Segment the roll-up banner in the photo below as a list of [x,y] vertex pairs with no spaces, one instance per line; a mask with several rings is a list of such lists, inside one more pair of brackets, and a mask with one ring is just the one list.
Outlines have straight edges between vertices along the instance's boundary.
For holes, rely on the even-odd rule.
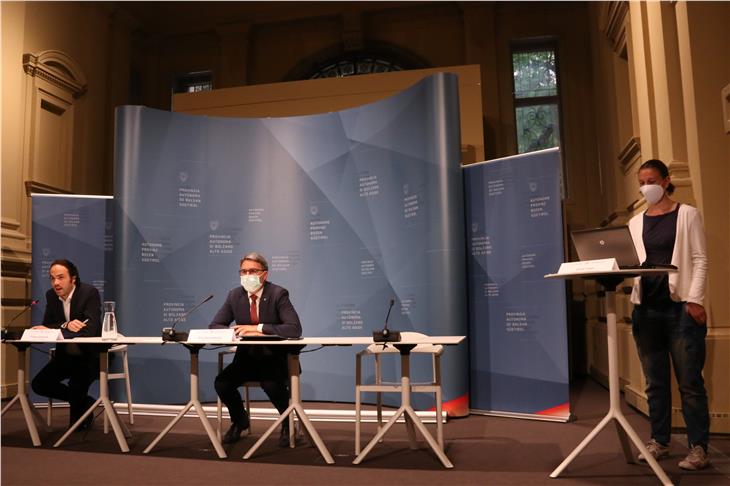
[[[31,268],[32,282],[31,297],[39,302],[31,309],[31,324],[38,324],[42,322],[46,303],[45,294],[50,289],[49,272],[51,263],[57,259],[66,259],[72,261],[78,269],[80,279],[98,289],[102,300],[114,300],[112,269],[113,261],[113,200],[110,196],[41,194],[32,194],[32,264]],[[30,379],[47,363],[47,357],[38,357],[34,356],[31,362]],[[39,345],[34,347],[46,349],[51,346]]]
[[564,257],[561,199],[561,152],[556,148],[470,165],[464,168],[466,211],[469,293],[470,401],[472,412],[553,420],[567,420],[570,415],[565,283],[561,281],[543,279],[544,275],[556,271]]
[[[224,118],[178,114],[135,106],[119,107],[116,114],[115,185],[115,264],[119,330],[128,335],[156,335],[204,297],[213,293],[215,298],[177,324],[182,329],[206,328],[230,289],[238,285],[239,258],[252,250],[269,258],[269,280],[288,289],[307,336],[368,336],[382,327],[390,298],[397,300],[388,327],[434,335],[465,335],[467,331],[463,189],[460,165],[458,82],[454,75],[441,72],[388,99],[340,112],[281,118]],[[164,350],[143,345],[130,349],[135,401],[162,403],[187,402],[189,359],[186,349],[173,345]],[[354,349],[331,348],[302,354],[302,395],[305,400],[354,401]],[[468,361],[466,345],[447,350],[442,361],[445,409],[458,416],[468,413]],[[218,352],[201,352],[201,400],[214,400],[213,382]],[[431,361],[413,360],[414,382],[431,370]],[[432,395],[414,397],[416,407],[429,408],[435,404]],[[397,377],[399,359],[386,364],[386,376]]]

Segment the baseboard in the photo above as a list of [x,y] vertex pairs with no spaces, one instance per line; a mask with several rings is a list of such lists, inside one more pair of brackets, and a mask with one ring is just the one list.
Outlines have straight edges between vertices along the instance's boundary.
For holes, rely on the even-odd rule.
[[[304,407],[310,421],[333,422],[355,422],[355,408],[349,409],[317,409]],[[153,416],[165,416],[174,417],[182,410],[183,405],[132,404],[134,415]],[[259,408],[253,407],[251,411],[251,419],[256,420],[268,420],[273,421],[279,418],[279,412],[274,408]],[[436,411],[416,411],[416,415],[425,423],[436,423]],[[377,412],[373,410],[361,410],[361,422],[370,423],[377,423]],[[217,409],[215,405],[203,406],[206,416],[211,419],[216,419]],[[119,415],[128,414],[127,402],[115,402],[114,407]],[[388,421],[397,411],[392,409],[383,409],[382,414],[383,422]],[[53,408],[68,408],[68,404],[63,402],[53,402]],[[190,410],[186,413],[185,418],[199,417],[195,411]],[[48,406],[47,402],[33,404],[39,409],[44,409]],[[221,417],[228,420],[229,416],[224,406]],[[442,411],[442,422],[447,423],[447,413]],[[397,422],[401,424],[405,420],[401,417]]]

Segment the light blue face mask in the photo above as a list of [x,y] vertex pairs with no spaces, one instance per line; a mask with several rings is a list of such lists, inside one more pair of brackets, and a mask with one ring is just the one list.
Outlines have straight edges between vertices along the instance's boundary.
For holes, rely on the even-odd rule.
[[252,274],[248,275],[244,275],[240,276],[241,284],[247,292],[252,293],[258,290],[261,286],[260,276],[255,275]]

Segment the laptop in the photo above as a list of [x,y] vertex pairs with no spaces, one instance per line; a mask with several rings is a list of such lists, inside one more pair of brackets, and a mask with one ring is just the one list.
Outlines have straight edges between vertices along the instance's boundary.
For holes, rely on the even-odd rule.
[[620,269],[634,269],[642,267],[639,260],[628,226],[622,226],[572,231],[571,236],[580,261],[615,258]]

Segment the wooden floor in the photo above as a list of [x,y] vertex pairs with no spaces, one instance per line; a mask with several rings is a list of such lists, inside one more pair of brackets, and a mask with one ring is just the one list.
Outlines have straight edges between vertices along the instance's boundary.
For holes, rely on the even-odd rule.
[[[333,484],[461,485],[468,484],[524,485],[547,484],[555,486],[582,484],[651,485],[659,484],[649,467],[625,463],[613,427],[607,427],[558,479],[550,479],[549,474],[606,413],[609,392],[588,378],[571,386],[571,405],[577,420],[566,424],[480,416],[451,420],[445,427],[448,454],[455,467],[446,471],[422,440],[418,451],[409,450],[404,426],[398,424],[360,466],[354,466],[354,424],[316,422],[316,427],[335,459],[335,465],[326,465],[316,450],[307,444],[293,449],[278,449],[275,437],[265,444],[251,460],[243,461],[242,456],[269,422],[254,423],[253,435],[226,449],[229,459],[218,459],[197,419],[184,419],[148,456],[141,452],[168,422],[170,418],[135,416],[129,453],[121,453],[112,434],[103,435],[103,421],[98,418],[89,434],[75,434],[58,450],[51,446],[62,433],[67,420],[67,411],[55,413],[53,431],[43,436],[43,446],[33,448],[18,406],[2,418],[1,485],[118,485]],[[660,463],[676,485],[730,485],[730,438],[726,435],[713,436],[711,442],[711,466],[700,472],[681,471],[676,464],[686,453],[685,437],[679,432],[672,437],[671,457]],[[648,420],[629,407],[623,406],[627,417],[642,437],[648,437]],[[311,403],[311,408],[344,407],[349,405]],[[364,428],[365,439],[374,435],[375,425],[367,424]]]

